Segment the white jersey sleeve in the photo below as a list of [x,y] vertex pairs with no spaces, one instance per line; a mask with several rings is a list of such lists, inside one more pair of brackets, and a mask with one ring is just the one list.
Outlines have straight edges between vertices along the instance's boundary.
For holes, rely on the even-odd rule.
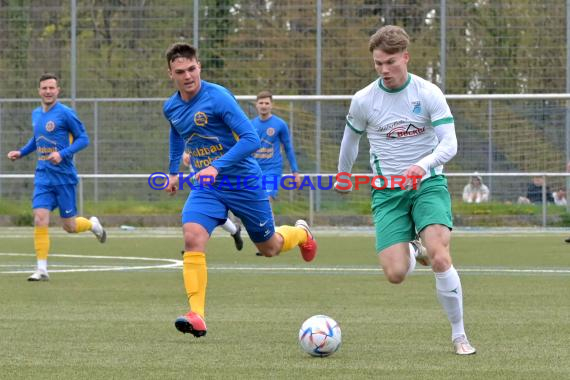
[[338,168],[338,172],[346,172],[350,173],[358,154],[360,138],[366,129],[367,124],[366,119],[366,115],[361,112],[361,105],[358,97],[352,99],[348,115],[346,117],[346,123],[340,150]]
[[430,115],[432,125],[434,129],[438,141],[437,145],[432,153],[422,158],[417,164],[428,173],[432,169],[437,168],[450,161],[457,154],[457,140],[454,125],[454,120],[444,95],[442,91],[436,85],[429,84],[424,91],[429,91],[424,98],[427,102],[427,109]]
[[419,166],[426,172],[428,172],[432,169],[441,166],[451,160],[457,154],[457,141],[455,133],[454,124],[447,124],[434,127],[437,138],[439,142],[433,152],[420,160],[417,164]]
[[361,134],[356,133],[353,128],[350,128],[348,124],[345,127],[343,138],[341,144],[338,167],[338,173],[344,172],[351,173],[352,168],[355,161],[358,155],[359,147],[359,143],[361,136]]
[[361,99],[356,96],[352,99],[348,115],[346,117],[346,126],[353,130],[357,134],[361,135],[365,131],[367,126],[366,113],[362,111]]

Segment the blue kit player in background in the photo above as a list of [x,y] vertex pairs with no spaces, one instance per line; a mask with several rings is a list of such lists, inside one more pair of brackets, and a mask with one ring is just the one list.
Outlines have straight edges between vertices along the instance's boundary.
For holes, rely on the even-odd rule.
[[47,260],[50,243],[48,231],[50,212],[58,208],[63,225],[63,229],[70,233],[78,233],[88,231],[93,232],[98,240],[103,244],[106,239],[106,233],[96,216],[89,219],[77,217],[76,196],[77,172],[73,162],[73,155],[89,145],[89,139],[84,127],[72,109],[58,102],[57,98],[60,90],[57,77],[53,74],[43,74],[39,80],[39,95],[41,99],[41,105],[32,112],[33,135],[26,145],[19,150],[9,152],[7,156],[12,162],[34,152],[38,155],[34,181],[35,185],[32,204],[34,219],[34,244],[37,260],[37,269],[27,280],[32,281],[48,281]]
[[259,115],[251,121],[259,136],[261,141],[261,147],[253,154],[259,164],[266,181],[265,188],[270,200],[275,200],[278,194],[279,186],[283,170],[283,161],[281,151],[282,144],[286,153],[297,188],[300,185],[301,181],[293,147],[286,122],[277,116],[272,114],[272,106],[273,96],[270,91],[262,91],[257,95],[256,102],[256,109]]
[[169,181],[166,191],[172,194],[176,193],[179,183],[178,168],[186,146],[189,150],[192,168],[198,171],[193,179],[204,185],[193,188],[182,211],[182,219],[185,248],[183,259],[183,278],[190,309],[188,313],[176,319],[175,326],[179,331],[199,337],[205,335],[207,330],[204,318],[207,281],[206,245],[214,228],[226,221],[229,211],[240,218],[251,239],[263,255],[270,257],[298,246],[305,261],[313,260],[318,248],[306,222],[298,220],[294,226],[282,226],[275,229],[270,203],[261,184],[261,170],[252,155],[260,146],[259,138],[249,120],[231,93],[225,88],[201,79],[201,66],[195,48],[185,43],[175,43],[166,52],[169,76],[178,90],[164,103],[163,112],[170,125]]

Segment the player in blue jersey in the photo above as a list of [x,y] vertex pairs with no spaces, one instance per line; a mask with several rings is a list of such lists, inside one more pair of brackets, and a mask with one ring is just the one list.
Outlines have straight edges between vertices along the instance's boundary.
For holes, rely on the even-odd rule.
[[253,154],[259,165],[266,180],[266,184],[265,188],[271,200],[276,200],[283,171],[283,160],[281,152],[281,145],[283,145],[286,154],[290,165],[292,174],[297,187],[301,184],[301,179],[298,170],[295,154],[286,122],[277,116],[272,114],[273,96],[270,91],[262,91],[257,95],[256,104],[256,109],[259,115],[251,121],[259,136],[261,141],[261,147]]
[[39,80],[39,95],[41,99],[41,105],[32,112],[33,135],[25,146],[18,150],[9,152],[7,156],[12,161],[19,159],[35,151],[38,159],[35,174],[34,185],[35,183],[32,205],[34,217],[34,244],[37,260],[37,269],[27,280],[32,281],[48,281],[47,260],[50,243],[48,231],[50,212],[58,208],[63,225],[63,229],[70,233],[78,233],[88,231],[93,232],[98,240],[103,244],[106,239],[106,232],[96,216],[89,219],[77,217],[76,196],[77,172],[73,162],[73,155],[89,145],[89,139],[83,125],[72,109],[58,102],[57,98],[60,90],[57,77],[53,74],[43,74]]
[[199,337],[205,335],[207,330],[204,318],[207,275],[205,251],[207,243],[214,228],[226,221],[229,211],[240,218],[251,239],[263,255],[270,257],[299,246],[304,260],[311,261],[316,256],[317,246],[306,222],[300,220],[293,226],[282,226],[275,229],[270,203],[261,183],[261,170],[252,155],[260,146],[259,138],[249,120],[231,93],[225,88],[201,79],[201,66],[195,48],[185,43],[175,43],[166,52],[169,74],[177,90],[164,104],[163,112],[170,125],[169,183],[165,191],[175,194],[179,185],[178,168],[186,145],[189,150],[192,168],[198,171],[194,176],[194,180],[204,184],[191,190],[182,212],[182,218],[185,249],[183,260],[183,277],[190,308],[188,313],[176,319],[175,326],[179,331]]

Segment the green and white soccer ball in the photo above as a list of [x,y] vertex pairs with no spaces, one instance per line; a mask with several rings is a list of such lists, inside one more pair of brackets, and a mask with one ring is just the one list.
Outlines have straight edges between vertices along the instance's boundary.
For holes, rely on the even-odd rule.
[[341,330],[339,324],[333,319],[325,315],[315,315],[303,322],[299,332],[299,343],[302,349],[311,356],[322,357],[329,356],[338,350],[341,344]]

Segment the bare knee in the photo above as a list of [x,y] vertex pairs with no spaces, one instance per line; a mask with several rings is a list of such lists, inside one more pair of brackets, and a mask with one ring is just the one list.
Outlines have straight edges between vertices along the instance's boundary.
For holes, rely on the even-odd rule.
[[261,243],[257,243],[256,246],[261,254],[266,257],[273,257],[278,255],[281,251],[283,244],[283,238],[278,234],[274,234],[270,239],[266,241]]
[[209,234],[204,229],[204,231],[193,229],[184,229],[184,248],[186,252],[204,252],[207,242],[209,239]]
[[64,223],[62,226],[63,230],[64,230],[69,233],[75,233],[75,226],[73,225]]
[[39,227],[47,227],[49,223],[49,214],[48,216],[44,215],[36,214],[34,216],[34,226]]
[[263,247],[258,247],[259,250],[262,255],[266,257],[272,257],[276,256],[280,253],[280,249],[278,247],[272,246],[261,246]]
[[406,276],[406,273],[404,272],[393,270],[389,270],[391,269],[384,268],[384,270],[385,276],[390,283],[395,284],[399,284],[403,282]]
[[451,258],[449,254],[446,250],[442,250],[444,251],[435,252],[431,259],[431,265],[434,272],[444,272],[450,268],[452,261],[451,263]]

